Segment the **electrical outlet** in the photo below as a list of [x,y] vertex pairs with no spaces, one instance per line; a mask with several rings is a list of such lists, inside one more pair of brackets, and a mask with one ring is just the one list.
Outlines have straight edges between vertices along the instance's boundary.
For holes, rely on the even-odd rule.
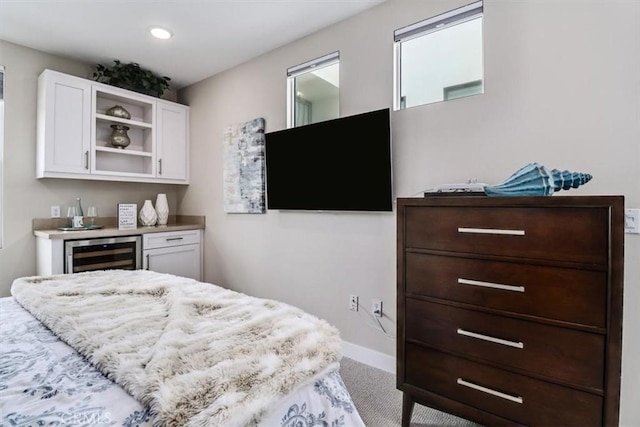
[[626,233],[635,234],[640,234],[640,209],[625,209],[624,227]]
[[51,218],[59,218],[61,217],[61,213],[60,206],[58,205],[52,205],[50,209],[50,214]]
[[349,310],[354,311],[358,311],[358,296],[356,295],[350,295],[349,300]]
[[382,317],[382,300],[378,299],[372,299],[372,313],[373,315],[378,317]]

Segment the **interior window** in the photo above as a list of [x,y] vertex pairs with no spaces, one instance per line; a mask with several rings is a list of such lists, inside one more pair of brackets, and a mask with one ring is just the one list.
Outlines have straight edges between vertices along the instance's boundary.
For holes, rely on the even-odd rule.
[[287,124],[289,128],[323,121],[339,117],[339,51],[324,56],[287,69],[287,80]]
[[0,248],[2,248],[2,241],[3,231],[2,227],[3,219],[3,156],[4,148],[3,150],[4,138],[4,67],[0,65]]
[[479,1],[399,29],[394,32],[395,47],[394,106],[395,110],[484,93],[483,76],[483,2]]

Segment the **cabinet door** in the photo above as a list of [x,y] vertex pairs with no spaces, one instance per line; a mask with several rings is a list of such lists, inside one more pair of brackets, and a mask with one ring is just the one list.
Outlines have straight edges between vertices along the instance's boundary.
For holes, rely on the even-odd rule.
[[189,111],[188,107],[158,101],[157,106],[157,133],[156,137],[157,147],[157,178],[164,180],[170,180],[188,183],[189,177],[189,150],[188,125]]
[[37,177],[56,176],[67,174],[80,174],[84,175],[90,173],[89,157],[91,126],[91,86],[86,80],[69,76],[46,69],[41,75],[38,82],[38,112]]
[[201,280],[200,244],[186,245],[144,250],[144,268],[153,271],[191,278],[197,280]]

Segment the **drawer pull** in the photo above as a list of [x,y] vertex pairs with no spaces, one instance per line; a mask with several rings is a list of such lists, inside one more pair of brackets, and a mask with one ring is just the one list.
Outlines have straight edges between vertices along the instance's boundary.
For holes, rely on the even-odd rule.
[[525,292],[525,286],[508,285],[490,282],[486,282],[462,278],[458,278],[458,283],[462,284],[492,288],[512,291],[519,292]]
[[489,336],[468,331],[459,328],[457,331],[458,334],[479,339],[499,344],[513,347],[523,349],[524,345],[523,342],[518,342],[506,340],[499,338]]
[[525,230],[518,230],[496,229],[474,228],[467,228],[461,227],[457,229],[459,233],[484,234],[510,235],[517,236],[521,236],[525,235]]
[[169,241],[174,241],[183,240],[183,237],[176,237],[172,238],[166,238],[167,243]]
[[489,394],[508,400],[521,404],[523,403],[523,398],[519,396],[515,396],[504,393],[491,389],[482,386],[466,381],[461,378],[457,378],[457,384],[461,385]]

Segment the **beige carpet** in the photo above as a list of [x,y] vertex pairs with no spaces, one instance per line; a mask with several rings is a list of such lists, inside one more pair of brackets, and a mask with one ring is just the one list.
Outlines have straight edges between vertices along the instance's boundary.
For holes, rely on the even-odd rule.
[[[340,373],[360,415],[367,427],[397,427],[401,425],[402,393],[396,389],[395,376],[385,371],[371,367],[347,358],[342,358]],[[444,426],[457,427],[481,427],[480,425],[458,417],[417,404],[414,405],[411,427],[440,427]]]

